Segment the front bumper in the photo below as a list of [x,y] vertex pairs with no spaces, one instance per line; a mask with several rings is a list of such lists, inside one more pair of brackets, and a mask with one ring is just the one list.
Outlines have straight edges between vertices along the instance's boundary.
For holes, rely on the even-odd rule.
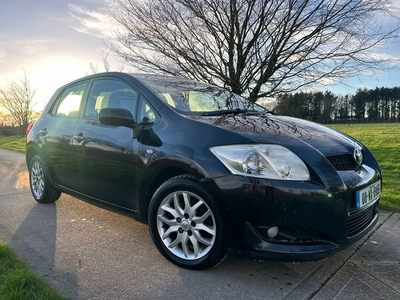
[[379,213],[377,207],[379,203],[375,203],[368,209],[360,213],[363,217],[358,219],[365,221],[365,226],[355,235],[348,239],[345,243],[339,244],[331,241],[320,239],[313,235],[303,236],[303,240],[295,236],[288,236],[284,233],[279,233],[274,239],[268,238],[265,234],[261,234],[258,228],[249,223],[245,224],[245,241],[254,249],[242,251],[239,249],[233,249],[237,253],[259,259],[265,258],[282,261],[313,261],[322,259],[339,251],[351,245],[364,236],[374,227],[378,220]]
[[248,255],[252,257],[285,261],[306,261],[319,260],[352,244],[368,233],[378,221],[378,198],[367,206],[357,211],[355,195],[357,191],[381,179],[380,173],[367,167],[358,173],[352,171],[338,172],[342,181],[336,190],[330,186],[330,191],[319,182],[315,181],[305,182],[295,182],[260,179],[231,175],[214,179],[207,188],[214,193],[213,197],[217,200],[224,224],[226,244],[236,252]]

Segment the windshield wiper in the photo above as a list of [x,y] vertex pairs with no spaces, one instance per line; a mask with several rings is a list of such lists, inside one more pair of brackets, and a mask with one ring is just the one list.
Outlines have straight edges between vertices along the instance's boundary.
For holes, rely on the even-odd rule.
[[264,111],[253,110],[243,109],[233,109],[229,110],[220,110],[216,111],[204,112],[200,113],[201,116],[214,116],[228,114],[242,114],[246,116],[250,116],[263,115],[269,113],[275,115],[275,113],[271,111],[266,110]]
[[254,110],[240,109],[231,109],[229,110],[220,110],[216,111],[204,112],[200,113],[201,116],[214,116],[228,114],[232,114],[249,113],[258,112]]

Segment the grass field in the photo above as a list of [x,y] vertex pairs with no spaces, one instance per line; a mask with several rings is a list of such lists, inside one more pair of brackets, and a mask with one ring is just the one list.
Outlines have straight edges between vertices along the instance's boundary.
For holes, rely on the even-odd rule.
[[18,151],[21,152],[25,152],[26,137],[24,136],[0,136],[0,147]]

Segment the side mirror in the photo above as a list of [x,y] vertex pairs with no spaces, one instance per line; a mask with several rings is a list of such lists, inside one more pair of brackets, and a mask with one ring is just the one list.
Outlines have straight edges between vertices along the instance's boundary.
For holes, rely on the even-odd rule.
[[135,122],[133,117],[130,111],[126,109],[122,108],[104,108],[100,110],[99,115],[99,119],[102,124],[113,126],[123,126],[127,127],[132,128],[136,127],[137,123]]

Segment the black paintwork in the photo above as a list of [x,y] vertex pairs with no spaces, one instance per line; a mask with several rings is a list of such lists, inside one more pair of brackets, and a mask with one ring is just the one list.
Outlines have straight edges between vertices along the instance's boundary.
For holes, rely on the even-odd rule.
[[[26,157],[28,165],[34,154],[39,154],[43,159],[55,186],[65,192],[118,206],[133,212],[136,219],[146,222],[148,204],[155,190],[166,180],[179,174],[191,174],[208,190],[219,208],[225,228],[225,237],[227,245],[239,251],[245,251],[259,257],[267,257],[283,260],[308,260],[319,259],[353,243],[367,233],[377,221],[377,200],[373,205],[373,215],[354,237],[346,237],[346,226],[350,214],[356,210],[355,192],[382,178],[379,165],[370,151],[358,141],[341,133],[315,123],[288,117],[278,116],[265,112],[228,111],[222,114],[190,114],[170,106],[154,93],[142,79],[146,77],[120,73],[105,73],[86,77],[75,82],[95,80],[99,78],[117,79],[124,82],[140,92],[140,100],[150,104],[156,115],[156,122],[140,122],[135,114],[125,119],[125,126],[115,126],[107,121],[107,117],[120,113],[123,120],[127,112],[103,111],[103,123],[93,118],[73,118],[60,118],[49,113],[60,92],[73,83],[67,85],[57,90],[28,135]],[[305,182],[265,179],[232,175],[226,168],[210,151],[210,146],[253,143],[277,144],[288,148],[303,160],[310,172],[311,180]],[[328,160],[328,156],[351,155],[356,147],[361,148],[364,156],[363,167],[358,171],[337,171]],[[280,228],[281,235],[274,239],[266,236],[266,230],[273,225]]]

